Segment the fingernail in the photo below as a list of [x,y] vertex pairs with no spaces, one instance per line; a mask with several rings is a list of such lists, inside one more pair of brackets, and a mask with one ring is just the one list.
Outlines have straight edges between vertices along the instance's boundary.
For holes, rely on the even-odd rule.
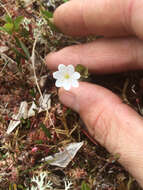
[[64,89],[60,89],[59,92],[59,98],[62,103],[63,104],[68,107],[76,111],[77,113],[79,109],[79,107],[76,96],[75,95],[75,94],[69,91],[65,91]]

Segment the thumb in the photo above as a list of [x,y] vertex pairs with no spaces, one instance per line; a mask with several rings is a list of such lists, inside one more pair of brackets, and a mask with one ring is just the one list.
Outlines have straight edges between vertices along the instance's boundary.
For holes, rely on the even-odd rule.
[[143,120],[136,112],[126,105],[122,103],[119,97],[118,97],[108,90],[102,87],[84,82],[80,82],[79,88],[73,88],[69,91],[66,91],[60,88],[59,95],[60,101],[65,105],[71,108],[80,114],[82,119],[86,125],[89,132],[94,138],[110,152],[114,154],[116,153],[120,153],[120,163],[137,179],[139,183],[143,186],[143,162],[142,164],[143,156]]

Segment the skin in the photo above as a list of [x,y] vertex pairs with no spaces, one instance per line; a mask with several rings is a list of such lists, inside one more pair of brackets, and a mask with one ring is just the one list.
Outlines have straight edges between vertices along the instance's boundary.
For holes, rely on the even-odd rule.
[[[109,73],[125,71],[139,69],[143,69],[143,23],[142,19],[143,7],[143,0],[121,0],[117,1],[113,0],[89,0],[76,0],[72,0],[58,7],[54,14],[54,22],[59,29],[66,34],[73,36],[86,36],[90,34],[95,35],[104,35],[105,39],[99,39],[91,43],[67,47],[57,52],[47,55],[46,60],[47,66],[52,70],[56,70],[59,64],[72,65],[82,64],[89,68],[90,71],[96,73]],[[71,108],[80,114],[80,116],[86,125],[89,132],[96,140],[110,152],[114,154],[119,153],[121,154],[119,162],[132,174],[143,188],[143,118],[128,106],[122,103],[119,97],[118,97],[110,91],[100,86],[84,82],[80,82],[79,88],[72,88],[69,92],[62,89],[59,90],[59,100],[65,105]]]

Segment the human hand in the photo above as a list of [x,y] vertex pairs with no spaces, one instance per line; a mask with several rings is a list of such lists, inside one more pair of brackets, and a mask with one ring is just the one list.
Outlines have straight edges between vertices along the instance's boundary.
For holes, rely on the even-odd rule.
[[[67,47],[55,53],[51,53],[46,57],[46,61],[49,68],[55,70],[59,64],[72,65],[81,64],[89,68],[90,72],[103,73],[119,72],[136,69],[143,69],[143,55],[142,51],[143,47],[143,23],[142,19],[143,7],[143,0],[138,1],[130,0],[125,1],[123,0],[118,1],[112,0],[90,0],[90,4],[88,0],[71,0],[58,8],[54,14],[54,23],[66,34],[77,36],[85,36],[91,34],[106,36],[102,39],[99,39],[94,42],[82,45]],[[122,103],[121,99],[110,91],[102,87],[84,82],[80,82],[79,88],[72,88],[69,92],[62,89],[59,90],[59,98],[62,103],[79,113],[82,119],[86,125],[90,134],[102,145],[107,148],[107,150],[113,154],[120,153],[121,156],[119,161],[136,179],[143,188],[143,118],[128,106]]]

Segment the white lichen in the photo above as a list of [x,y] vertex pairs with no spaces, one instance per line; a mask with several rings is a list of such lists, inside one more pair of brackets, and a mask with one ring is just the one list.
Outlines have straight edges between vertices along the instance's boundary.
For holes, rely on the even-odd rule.
[[[45,190],[50,189],[48,190],[53,190],[52,184],[53,185],[51,181],[50,180],[46,182],[47,175],[46,172],[40,172],[38,176],[33,176],[32,180],[31,178],[31,184],[33,181],[35,185],[32,185],[31,190]],[[30,188],[26,189],[29,190],[29,189]]]
[[65,190],[69,190],[73,187],[72,186],[73,183],[69,180],[65,178],[64,180]]
[[[56,190],[56,188],[53,188],[53,184],[49,179],[47,182],[47,177],[48,177],[46,172],[41,172],[37,175],[32,177],[31,182],[32,186],[31,187],[26,189],[27,190]],[[65,178],[63,179],[64,183],[64,189],[62,190],[68,190],[72,189],[72,186],[73,184],[69,179]]]

